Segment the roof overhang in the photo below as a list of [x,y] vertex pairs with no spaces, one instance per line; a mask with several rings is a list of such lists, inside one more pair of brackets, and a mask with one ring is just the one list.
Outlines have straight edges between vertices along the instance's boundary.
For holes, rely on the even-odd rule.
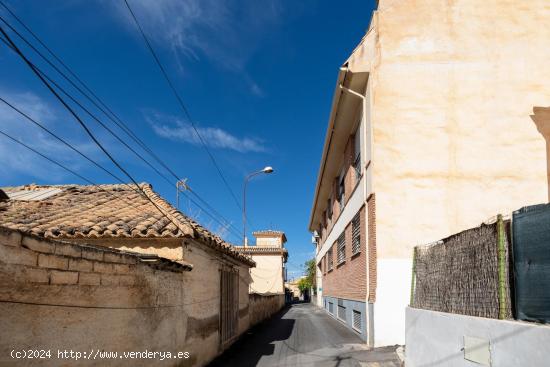
[[338,74],[323,150],[308,227],[310,231],[314,231],[319,223],[322,212],[322,203],[328,199],[332,185],[332,178],[337,176],[343,160],[343,152],[348,138],[356,125],[353,119],[361,103],[361,99],[343,91],[342,86],[364,95],[368,77],[376,57],[376,20],[374,13],[368,31],[340,69]]

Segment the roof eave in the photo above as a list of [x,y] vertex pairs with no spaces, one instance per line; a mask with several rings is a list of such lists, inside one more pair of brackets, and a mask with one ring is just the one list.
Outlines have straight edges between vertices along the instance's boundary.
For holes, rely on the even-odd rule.
[[340,86],[344,82],[348,72],[348,68],[346,66],[342,66],[339,71],[332,102],[331,113],[329,119],[327,131],[324,144],[323,151],[317,178],[315,191],[309,220],[308,228],[310,231],[314,231],[313,225],[313,221],[316,209],[319,192],[323,176],[326,159],[330,148],[330,144],[332,136],[336,114],[337,112],[338,106],[342,93]]

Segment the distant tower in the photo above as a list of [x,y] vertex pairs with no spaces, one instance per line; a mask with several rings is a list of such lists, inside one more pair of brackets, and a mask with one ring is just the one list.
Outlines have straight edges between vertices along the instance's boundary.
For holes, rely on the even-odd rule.
[[280,231],[269,230],[259,231],[253,232],[253,234],[256,239],[256,246],[261,247],[271,247],[284,248],[284,244],[287,240],[284,232]]

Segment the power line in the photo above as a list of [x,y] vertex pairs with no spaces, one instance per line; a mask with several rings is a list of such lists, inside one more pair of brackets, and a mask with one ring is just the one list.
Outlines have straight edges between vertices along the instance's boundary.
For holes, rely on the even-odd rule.
[[112,177],[116,180],[123,183],[122,179],[121,179],[113,173],[108,170],[87,156],[77,149],[72,145],[65,140],[54,133],[43,125],[10,103],[0,96],[0,100],[6,105],[12,109],[43,130],[68,147],[99,168]]
[[[71,95],[38,67],[34,63],[30,62],[38,71],[39,73],[56,87],[66,96],[70,99],[82,109],[104,128],[114,136],[118,140],[151,168],[169,184],[172,184],[168,178],[160,172],[149,162],[127,144],[114,132],[102,122]],[[214,211],[214,214],[222,218],[223,222],[222,222],[216,218],[206,210],[200,206],[197,202],[190,198],[184,193],[184,194],[189,200],[222,226],[222,227],[227,228],[231,233],[239,238],[242,236],[235,227],[209,204],[196,193],[194,191],[190,191],[202,202],[209,207],[211,211]],[[15,52],[15,49],[2,38],[0,38],[7,46]]]
[[185,114],[200,142],[210,158],[224,184],[229,191],[237,206],[242,210],[242,208],[234,192],[229,185],[218,164],[215,158],[211,152],[197,128],[189,112],[167,73],[165,69],[153,48],[136,17],[127,0],[124,1],[136,25],[137,26],[146,45],[153,57],[161,72]]
[[[43,130],[87,160],[108,174],[116,180],[121,183],[127,186],[136,193],[142,194],[126,183],[120,178],[102,166],[85,154],[76,148],[71,144],[59,136],[31,117],[0,96],[0,101],[2,102],[12,109]],[[239,238],[240,234],[232,232],[231,233]],[[192,202],[200,208],[200,206],[190,198],[189,198]],[[219,222],[220,225],[224,226],[224,223]],[[33,150],[36,154],[41,154],[39,153]],[[205,211],[206,214],[209,215],[211,214]],[[71,173],[76,174],[72,170]],[[31,149],[30,146],[26,148]],[[92,183],[87,180],[86,182]],[[19,143],[23,145],[25,144]]]
[[[166,176],[156,169],[153,165],[137,152],[123,140],[112,130],[107,126],[96,116],[78,101],[62,87],[51,78],[37,66],[33,63],[29,61],[34,69],[35,69],[45,78],[51,83],[62,93],[72,101],[113,136],[117,140],[135,155],[146,164],[160,176],[166,180],[171,185],[172,183]],[[8,27],[13,31],[36,52],[40,54],[38,50],[37,50],[27,41],[12,27],[8,23]],[[11,45],[6,43],[6,40],[0,38],[12,51],[17,52]],[[61,75],[62,72],[50,63]],[[0,15],[0,21],[1,19],[6,25],[7,23]],[[73,84],[74,88],[78,88],[77,86]],[[84,93],[80,90],[79,90],[82,94]]]
[[[38,155],[50,162],[56,165],[74,175],[84,181],[96,187],[100,190],[110,195],[116,199],[120,200],[136,209],[140,209],[130,203],[126,202],[123,198],[119,197],[111,192],[103,189],[101,185],[97,184],[73,170],[69,168],[55,160],[47,156],[26,144],[3,131],[0,129],[0,133],[14,142],[19,144]],[[130,187],[130,188],[139,195],[141,193]]]
[[105,154],[134,184],[146,199],[163,215],[169,220],[183,233],[185,233],[171,218],[160,209],[157,205],[142,189],[137,182],[107,150],[97,139],[87,126],[76,113],[42,76],[34,67],[26,57],[13,42],[9,36],[0,25],[0,31],[8,42],[9,42],[18,54],[33,72],[50,91],[70,113],[77,121],[94,142]]
[[[42,47],[47,50],[49,54],[67,70],[80,84],[84,89],[92,95],[99,104],[109,112],[109,115],[101,108],[95,104],[93,100],[79,89],[73,85],[76,88],[84,95],[112,121],[130,136],[137,143],[145,150],[160,164],[168,171],[179,180],[178,176],[142,141],[108,106],[79,78],[77,74],[73,72],[71,68],[63,62],[61,58],[56,55],[19,17],[0,0],[0,5],[6,9],[11,15],[14,18],[22,25],[24,29],[32,35],[34,39],[38,41]],[[24,41],[30,46],[45,60],[61,74],[66,78],[64,79],[71,81],[42,54],[27,41]],[[25,39],[21,35],[2,18],[0,17],[4,23],[23,39]],[[118,120],[114,122],[113,117]]]
[[[34,51],[76,89],[123,131],[162,166],[179,181],[180,179],[134,132],[81,80],[47,45],[7,7],[1,0],[0,4],[42,45],[72,76],[106,109],[110,112],[108,113],[101,107],[86,93],[80,88],[65,74],[37,49],[22,35],[3,18],[0,15],[0,20],[5,24]],[[75,103],[119,141],[171,185],[173,184],[148,161],[139,154],[87,109],[46,74],[35,65],[33,64],[36,69],[47,79],[58,88],[61,92]],[[193,195],[207,206],[226,223],[222,223],[186,195],[190,201],[215,220],[223,227],[232,228],[234,235],[240,231],[233,224],[225,218],[195,192],[190,190]],[[0,39],[9,47],[13,50],[13,47],[0,37]],[[113,120],[113,116],[117,121]]]

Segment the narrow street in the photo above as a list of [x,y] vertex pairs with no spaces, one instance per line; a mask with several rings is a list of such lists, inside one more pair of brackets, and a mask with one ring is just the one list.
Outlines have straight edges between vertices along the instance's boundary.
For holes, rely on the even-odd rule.
[[292,305],[284,309],[271,319],[253,328],[222,355],[212,362],[210,366],[339,366],[398,367],[400,363],[395,351],[396,347],[379,348],[374,350],[368,350],[365,344],[356,334],[328,315],[322,310],[308,303]]

